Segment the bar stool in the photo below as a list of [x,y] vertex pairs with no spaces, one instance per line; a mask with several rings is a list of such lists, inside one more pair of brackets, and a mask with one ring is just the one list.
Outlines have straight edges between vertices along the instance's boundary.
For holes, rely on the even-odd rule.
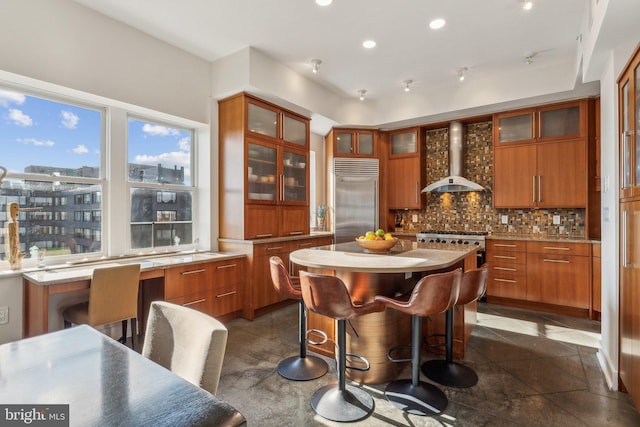
[[[347,320],[370,313],[384,311],[384,304],[373,302],[365,304],[354,304],[344,282],[338,277],[316,274],[300,271],[300,280],[303,298],[308,308],[318,314],[332,318],[337,321],[337,366],[338,384],[325,386],[317,390],[311,398],[311,406],[318,415],[330,420],[340,422],[348,422],[361,420],[371,414],[374,408],[373,398],[365,390],[346,384],[345,372],[347,368],[365,371],[369,369],[369,362],[361,356],[346,353],[346,324]],[[366,364],[365,368],[346,366],[346,356],[357,358]]]
[[420,381],[420,362],[422,318],[446,311],[455,304],[458,295],[462,270],[459,268],[453,271],[428,275],[419,280],[410,295],[401,296],[397,299],[379,295],[375,297],[375,301],[384,303],[387,307],[412,315],[411,359],[397,359],[392,356],[393,352],[410,346],[398,346],[389,350],[388,357],[392,362],[404,362],[411,361],[412,372],[411,379],[400,379],[389,383],[385,390],[385,397],[395,406],[411,414],[420,415],[436,415],[444,411],[448,404],[448,399],[442,391],[433,384]]
[[324,332],[317,330],[311,330],[325,337],[322,341],[316,342],[308,340],[307,335],[307,313],[300,286],[300,279],[294,276],[290,276],[281,258],[274,256],[270,258],[270,266],[271,276],[275,289],[284,297],[290,299],[297,299],[299,302],[299,355],[290,357],[283,360],[278,364],[277,371],[284,378],[297,381],[303,381],[315,379],[324,375],[328,370],[328,364],[320,358],[315,356],[307,356],[307,340],[315,345],[320,345],[326,343],[327,337]]
[[[446,311],[446,336],[445,340],[446,358],[445,360],[440,359],[430,360],[421,365],[421,372],[430,379],[440,384],[447,386],[461,388],[467,388],[476,385],[478,381],[478,377],[474,370],[460,363],[453,361],[453,345],[454,323],[453,314],[454,306]],[[480,268],[466,271],[463,275],[461,281],[459,295],[455,306],[462,306],[474,302],[484,294],[486,287],[488,272],[488,267],[484,266]]]

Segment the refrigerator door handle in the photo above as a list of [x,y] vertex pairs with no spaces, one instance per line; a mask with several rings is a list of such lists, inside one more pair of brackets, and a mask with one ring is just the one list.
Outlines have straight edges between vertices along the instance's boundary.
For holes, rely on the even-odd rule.
[[340,183],[341,182],[366,182],[371,181],[374,179],[372,177],[368,176],[343,176],[339,178]]

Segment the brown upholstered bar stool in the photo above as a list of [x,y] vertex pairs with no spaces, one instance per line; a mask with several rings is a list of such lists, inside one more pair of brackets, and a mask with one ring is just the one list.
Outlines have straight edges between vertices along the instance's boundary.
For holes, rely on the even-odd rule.
[[300,279],[289,274],[281,258],[274,256],[270,258],[270,268],[272,280],[276,291],[286,298],[299,300],[299,355],[290,357],[283,360],[278,364],[277,371],[283,377],[291,380],[302,381],[315,379],[324,375],[328,370],[328,364],[319,357],[307,355],[307,341],[317,345],[323,344],[328,339],[324,332],[317,330],[312,330],[324,336],[324,340],[319,342],[309,341],[307,337],[307,313],[305,304],[302,298],[302,293],[300,287]]
[[399,359],[392,357],[392,352],[408,346],[400,346],[392,348],[388,355],[390,361],[397,362],[411,361],[412,372],[411,379],[400,379],[389,383],[385,390],[385,397],[395,406],[409,413],[419,415],[436,415],[444,411],[448,404],[448,399],[442,391],[432,384],[420,381],[420,362],[422,318],[446,311],[454,305],[457,299],[458,295],[462,270],[459,268],[453,271],[428,275],[419,280],[409,296],[402,296],[398,299],[379,295],[375,297],[375,301],[383,303],[388,307],[412,315],[412,323],[411,359]]
[[346,324],[347,320],[370,313],[384,311],[384,304],[373,302],[365,304],[354,304],[344,282],[338,277],[314,274],[300,270],[300,280],[304,302],[309,309],[319,314],[337,320],[337,366],[338,384],[325,386],[317,390],[311,398],[311,406],[317,414],[332,421],[345,422],[357,421],[366,417],[372,413],[374,408],[373,398],[365,390],[346,384],[346,378],[345,373],[347,368],[365,371],[369,369],[369,362],[361,356],[348,354],[352,358],[357,358],[365,363],[366,368],[346,367]]
[[[460,388],[472,387],[478,383],[478,377],[474,370],[460,363],[453,361],[454,307],[451,307],[446,313],[446,335],[445,342],[446,356],[445,360],[439,359],[431,360],[424,363],[421,368],[422,373],[430,379],[442,385]],[[480,268],[466,271],[463,275],[461,281],[459,295],[455,306],[462,306],[474,302],[484,294],[486,287],[488,273],[488,269],[485,265]]]

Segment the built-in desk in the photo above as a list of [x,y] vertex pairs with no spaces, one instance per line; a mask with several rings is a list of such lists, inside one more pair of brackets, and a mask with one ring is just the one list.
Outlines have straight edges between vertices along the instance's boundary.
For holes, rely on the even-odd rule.
[[180,304],[187,305],[216,317],[231,316],[242,309],[242,287],[244,271],[245,256],[240,254],[222,253],[187,253],[151,258],[132,258],[72,266],[51,267],[23,274],[23,338],[29,337],[49,332],[49,296],[83,290],[90,287],[92,273],[95,268],[134,263],[140,264],[141,268],[140,278],[141,290],[139,298],[139,321],[140,331],[144,332],[149,305],[153,300],[166,300]]

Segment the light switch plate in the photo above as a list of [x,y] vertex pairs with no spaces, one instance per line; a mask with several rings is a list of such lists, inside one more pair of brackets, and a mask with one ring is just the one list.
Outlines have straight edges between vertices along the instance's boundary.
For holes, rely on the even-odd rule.
[[554,215],[553,218],[553,224],[555,225],[559,225],[560,223],[560,216],[558,215]]
[[418,223],[418,215],[416,214],[415,213],[412,217],[412,222],[416,223],[417,221]]
[[9,307],[7,306],[2,306],[4,307],[0,307],[0,324],[5,324],[9,322]]
[[508,215],[502,215],[501,218],[501,223],[504,224],[508,224]]

